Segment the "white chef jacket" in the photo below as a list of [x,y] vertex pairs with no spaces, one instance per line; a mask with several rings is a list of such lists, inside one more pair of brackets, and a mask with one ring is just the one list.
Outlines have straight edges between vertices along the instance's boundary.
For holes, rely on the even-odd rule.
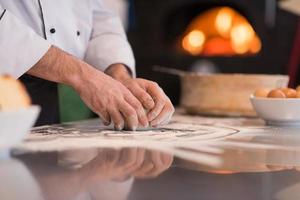
[[122,63],[129,67],[135,75],[135,63],[133,54],[118,16],[108,10],[101,0],[0,0],[0,73],[7,73],[17,78],[28,71],[31,67],[39,61],[52,45],[54,45],[75,56],[83,60],[100,70],[103,71],[110,65],[116,63]]
[[104,4],[112,11],[118,14],[120,18],[124,28],[125,28],[125,31],[128,27],[128,23],[129,5],[129,0],[103,0]]

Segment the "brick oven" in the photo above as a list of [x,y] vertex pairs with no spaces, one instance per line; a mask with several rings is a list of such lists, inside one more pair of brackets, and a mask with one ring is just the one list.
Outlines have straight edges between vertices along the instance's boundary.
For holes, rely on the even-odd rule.
[[[131,7],[131,22],[128,33],[136,58],[138,75],[147,78],[157,81],[165,90],[175,104],[179,104],[180,86],[178,77],[172,75],[159,73],[153,70],[153,65],[160,65],[187,71],[197,70],[201,68],[224,73],[254,73],[277,74],[286,74],[297,26],[297,16],[279,8],[278,1],[274,0],[159,0],[133,0]],[[232,47],[232,43],[229,32],[226,36],[217,38],[215,32],[208,30],[213,26],[215,26],[214,19],[216,20],[222,9],[229,10],[239,17],[235,21],[242,19],[249,24],[254,33],[251,35],[256,37],[256,47],[253,51],[248,48],[248,51],[239,51]],[[194,42],[199,51],[189,51],[184,44],[185,37]],[[190,33],[197,23],[203,33],[195,32],[188,38]],[[232,38],[242,38],[244,33],[241,28]],[[226,14],[225,19],[221,18],[220,24],[226,28]],[[200,47],[204,41],[207,43]],[[230,31],[234,28],[232,24]]]

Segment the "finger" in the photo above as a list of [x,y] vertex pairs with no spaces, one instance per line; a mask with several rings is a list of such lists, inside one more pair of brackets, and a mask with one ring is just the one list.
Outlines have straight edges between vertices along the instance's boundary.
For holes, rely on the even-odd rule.
[[121,154],[120,161],[119,159],[118,165],[119,165],[125,168],[129,167],[133,165],[134,165],[136,156],[137,156],[138,148],[132,148],[128,149],[122,149]]
[[148,119],[150,122],[157,118],[162,111],[165,105],[165,101],[161,98],[160,98],[156,100],[156,104],[154,109],[151,110],[148,114]]
[[134,177],[139,178],[146,178],[149,171],[150,171],[154,168],[154,164],[152,162],[148,163],[146,163],[144,162],[140,168],[141,169],[139,169],[135,172],[133,174]]
[[110,117],[107,111],[105,110],[100,110],[102,111],[98,111],[97,113],[100,118],[105,126],[106,126],[110,125],[111,121]]
[[133,107],[137,115],[138,119],[138,120],[143,127],[148,127],[149,125],[148,119],[145,111],[141,103],[130,93],[125,96],[125,99],[129,105],[130,104]]
[[148,114],[148,119],[149,121],[153,121],[161,112],[165,105],[165,99],[166,97],[164,93],[160,87],[156,84],[153,84],[153,85],[147,88],[147,92],[151,95],[155,102],[155,106]]
[[130,148],[130,149],[123,152],[119,165],[122,166],[122,170],[127,173],[127,176],[130,175],[140,167],[143,162],[144,154],[144,150],[142,150],[138,148],[133,148],[135,149]]
[[154,168],[145,175],[149,178],[157,177],[158,176],[165,171],[170,167],[173,161],[173,157],[169,155],[163,153],[157,152],[153,152],[152,155],[152,159],[154,164]]
[[124,129],[124,123],[125,125],[124,120],[122,115],[118,110],[114,109],[112,110],[110,110],[109,113],[111,119],[114,124],[115,129],[120,131],[120,130]]
[[137,84],[134,84],[130,87],[129,88],[130,90],[135,97],[141,102],[143,106],[146,110],[150,110],[154,108],[155,104],[155,103],[153,99],[146,91],[146,90],[141,87]]
[[137,129],[139,121],[138,118],[137,113],[133,107],[126,102],[124,101],[119,105],[119,109],[123,116],[124,116],[126,124],[125,123],[127,129],[135,131]]
[[170,120],[171,121],[173,114],[174,113],[170,113],[159,125],[159,126],[163,126],[169,124]]
[[144,149],[140,149],[139,147],[138,151],[138,155],[136,161],[137,166],[140,167],[142,165],[144,160],[145,160],[145,156],[146,150]]
[[138,109],[137,111],[139,122],[139,123],[145,128],[149,127],[149,123],[145,110],[141,109]]
[[171,102],[168,99],[167,105],[166,103],[163,109],[159,115],[152,121],[151,121],[150,125],[153,127],[156,127],[160,125],[165,121],[168,121],[170,119],[173,114],[175,110]]
[[101,156],[101,154],[97,157],[101,158],[105,157],[105,161],[103,162],[102,160],[102,163],[107,164],[109,164],[116,165],[119,159],[120,155],[120,151],[115,149],[110,149],[108,150],[103,152]]
[[98,151],[94,149],[85,149],[83,150],[68,150],[61,152],[58,153],[58,156],[57,161],[58,165],[65,168],[69,168],[73,169],[80,168],[92,161],[98,155]]
[[150,151],[152,152],[146,152],[146,157],[143,164],[139,170],[138,170],[134,173],[135,177],[140,178],[149,178],[155,176],[157,176],[157,169],[159,169],[162,164],[162,161],[158,158],[160,158],[160,156],[159,152],[155,151]]
[[127,176],[132,176],[136,171],[140,169],[143,163],[145,154],[145,150],[143,149],[138,149],[137,152],[134,164],[133,165],[123,170],[127,172]]
[[150,170],[147,172],[145,172],[144,176],[149,178],[151,177],[155,177],[159,175],[161,171],[164,171],[164,165],[160,157],[160,153],[156,151],[150,153],[152,154],[150,155],[152,163],[153,163],[154,167]]
[[161,156],[161,158],[163,165],[167,167],[168,168],[172,165],[174,158],[172,155],[164,153],[162,153]]

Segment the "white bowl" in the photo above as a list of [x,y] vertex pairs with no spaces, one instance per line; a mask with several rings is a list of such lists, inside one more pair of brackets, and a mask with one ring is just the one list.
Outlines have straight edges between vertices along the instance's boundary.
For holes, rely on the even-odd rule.
[[257,98],[251,95],[250,100],[258,116],[265,120],[268,125],[287,126],[300,126],[300,99],[296,98],[286,98],[288,99],[280,98]]
[[40,111],[40,107],[38,106],[31,106],[31,107],[15,110],[17,111],[0,111],[0,150],[8,149],[18,144],[23,140],[30,129],[34,124],[38,116]]

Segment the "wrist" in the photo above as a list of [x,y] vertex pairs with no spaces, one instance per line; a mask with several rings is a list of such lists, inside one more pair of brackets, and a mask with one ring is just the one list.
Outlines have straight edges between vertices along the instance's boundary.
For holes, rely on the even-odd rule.
[[123,82],[127,80],[132,78],[131,72],[130,71],[125,65],[121,64],[112,64],[114,65],[110,65],[105,71],[106,74],[117,80],[121,82]]
[[[76,90],[80,90],[81,87],[91,82],[97,77],[101,76],[101,75],[105,76],[105,74],[98,70],[94,68],[88,64],[78,59],[74,58],[75,59],[77,59],[75,61],[70,63],[71,65],[76,66],[74,69],[73,73],[71,73],[68,77],[67,84],[71,86]],[[98,77],[97,79],[99,81]]]
[[69,55],[69,58],[64,60],[68,60],[68,70],[69,68],[68,73],[69,74],[65,74],[65,84],[72,86],[74,88],[76,88],[82,81],[83,77],[86,73],[83,69],[83,67],[84,63],[78,59],[74,57]]

